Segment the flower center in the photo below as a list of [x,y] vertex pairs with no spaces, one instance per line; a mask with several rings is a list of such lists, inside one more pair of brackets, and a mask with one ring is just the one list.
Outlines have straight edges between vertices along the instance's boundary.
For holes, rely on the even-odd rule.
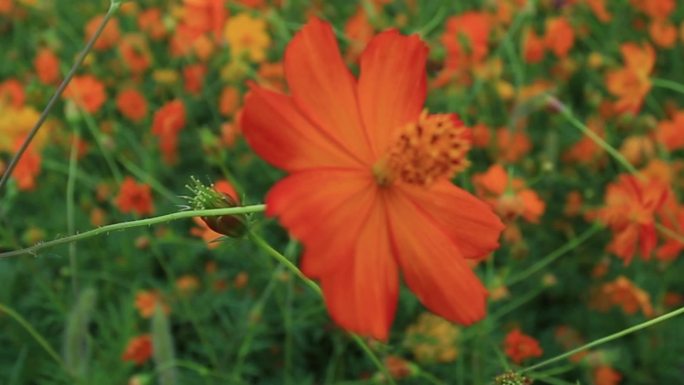
[[399,181],[410,184],[427,186],[440,179],[449,178],[466,168],[470,164],[465,157],[470,148],[470,132],[462,123],[455,114],[437,114],[429,115],[425,109],[417,121],[407,124],[387,152],[373,167],[373,174],[379,186],[387,186],[395,181]]

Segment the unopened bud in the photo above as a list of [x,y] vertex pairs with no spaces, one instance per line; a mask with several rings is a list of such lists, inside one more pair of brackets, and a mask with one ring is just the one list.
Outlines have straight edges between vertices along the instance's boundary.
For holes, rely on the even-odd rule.
[[[239,207],[240,206],[236,199],[227,194],[215,190],[213,185],[209,186],[203,185],[200,181],[193,177],[192,184],[186,187],[195,195],[188,198],[193,209],[200,210]],[[242,214],[233,214],[231,215],[209,216],[202,216],[201,218],[210,229],[225,236],[237,238],[245,234],[247,229],[245,216]]]

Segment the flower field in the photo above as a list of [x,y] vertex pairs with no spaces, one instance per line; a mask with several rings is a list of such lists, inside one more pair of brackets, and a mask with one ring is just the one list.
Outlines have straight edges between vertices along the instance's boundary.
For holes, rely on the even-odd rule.
[[630,385],[684,384],[684,4],[676,0],[331,0],[192,0],[98,1],[0,0],[0,259],[0,384],[154,385],[267,384],[304,385],[423,384],[442,385]]

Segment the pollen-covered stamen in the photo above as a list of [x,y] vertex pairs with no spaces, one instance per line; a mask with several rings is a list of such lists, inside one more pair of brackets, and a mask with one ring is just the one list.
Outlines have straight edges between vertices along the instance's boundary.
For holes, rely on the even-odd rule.
[[379,185],[384,186],[396,181],[400,181],[411,184],[428,185],[442,178],[448,178],[465,169],[469,164],[466,155],[470,148],[470,131],[462,123],[455,114],[437,114],[429,115],[425,109],[421,114],[418,121],[408,124],[402,131],[387,153],[373,168],[373,172]]

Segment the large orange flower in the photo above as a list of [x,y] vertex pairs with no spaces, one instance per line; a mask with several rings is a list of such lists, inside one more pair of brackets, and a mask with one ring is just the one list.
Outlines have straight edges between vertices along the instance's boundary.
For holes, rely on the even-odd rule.
[[468,265],[467,259],[481,257],[498,247],[498,238],[503,225],[486,204],[450,182],[451,175],[466,165],[465,154],[470,145],[468,131],[454,115],[430,115],[422,111],[426,93],[425,70],[427,47],[417,36],[403,36],[391,29],[373,38],[360,57],[360,76],[358,81],[345,66],[330,24],[312,18],[290,42],[285,52],[284,67],[291,95],[285,95],[254,85],[246,100],[241,124],[247,141],[262,158],[291,174],[273,187],[266,198],[267,214],[279,217],[281,222],[305,247],[302,263],[304,273],[320,281],[327,306],[332,318],[345,329],[383,340],[387,338],[397,304],[400,269],[407,284],[427,308],[446,319],[466,324],[478,321],[485,315],[486,290]]

